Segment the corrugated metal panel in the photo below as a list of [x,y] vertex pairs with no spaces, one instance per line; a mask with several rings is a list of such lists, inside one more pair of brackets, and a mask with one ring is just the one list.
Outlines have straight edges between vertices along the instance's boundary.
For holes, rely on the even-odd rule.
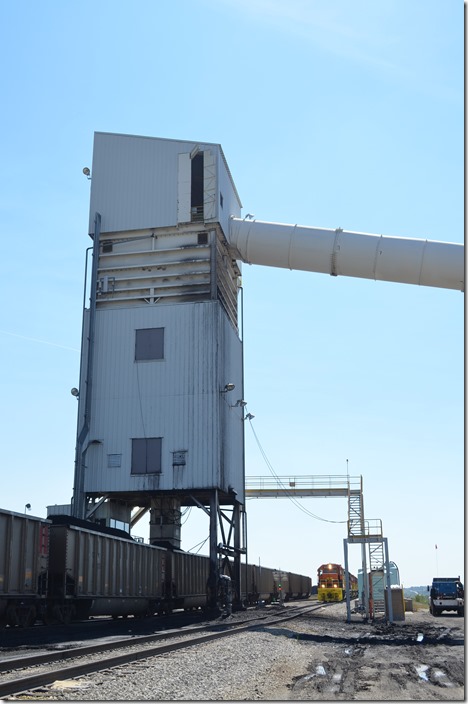
[[177,188],[178,150],[176,142],[124,135],[96,133],[94,143],[90,211],[90,226],[89,233],[93,232],[94,212],[101,212],[101,232],[107,232],[177,224]]
[[179,223],[185,223],[190,222],[191,188],[191,161],[189,153],[185,153],[179,154],[178,159],[178,217],[177,219]]
[[[96,324],[95,368],[89,440],[102,440],[101,444],[90,445],[86,457],[85,489],[89,492],[189,489],[232,485],[241,496],[243,480],[241,408],[230,408],[235,402],[231,394],[219,394],[226,383],[233,382],[239,391],[242,387],[242,355],[241,344],[218,302],[137,307],[130,309],[98,310]],[[163,437],[162,459],[163,471],[161,475],[131,475],[131,438]],[[164,360],[135,363],[135,329],[165,327],[165,343]],[[172,468],[172,452],[186,451],[186,466]],[[121,467],[115,466],[115,455],[122,455]],[[108,454],[112,460],[109,467]]]
[[217,159],[214,150],[204,150],[204,214],[205,220],[215,219],[217,215],[218,197],[217,198],[218,189],[217,172],[216,165]]
[[190,598],[198,597],[202,604],[206,602],[206,587],[209,575],[209,558],[204,556],[188,553],[184,553],[175,551],[172,555],[173,563],[173,575],[178,577],[175,584],[176,596],[185,599],[187,606]]
[[[12,595],[17,597],[24,596],[36,596],[38,592],[39,575],[46,573],[47,567],[49,522],[44,519],[29,516],[3,510],[0,510],[0,596]],[[0,615],[7,601],[0,603]]]
[[[216,144],[202,144],[193,142],[108,133],[95,133],[94,144],[91,189],[89,229],[90,235],[94,230],[94,216],[96,211],[101,214],[101,233],[172,226],[182,221],[183,213],[178,213],[180,154],[184,154],[190,165],[190,151],[197,146],[211,152],[209,182],[211,210],[208,217],[216,217],[221,188],[224,205],[219,217],[225,234],[228,234],[229,215],[240,216],[241,204],[220,146]],[[181,192],[185,199],[187,193],[187,182]]]
[[223,230],[225,237],[229,240],[229,222],[231,216],[237,217],[241,217],[241,210],[242,206],[222,151],[221,149],[218,155],[217,175],[218,173],[218,200],[219,204],[218,213],[218,220]]
[[[162,595],[163,574],[166,551],[162,548],[142,544],[74,526],[54,525],[50,527],[51,543],[51,572],[62,575],[66,573],[73,581],[76,597],[156,597]],[[109,606],[103,613],[111,613],[113,607]]]
[[102,242],[102,249],[99,260],[97,305],[100,309],[104,305],[111,307],[130,305],[140,305],[163,298],[168,302],[179,302],[188,296],[199,301],[201,297],[211,299],[211,252],[209,243],[200,244],[199,237],[203,225],[189,225],[177,228],[124,231],[118,234],[114,233]]

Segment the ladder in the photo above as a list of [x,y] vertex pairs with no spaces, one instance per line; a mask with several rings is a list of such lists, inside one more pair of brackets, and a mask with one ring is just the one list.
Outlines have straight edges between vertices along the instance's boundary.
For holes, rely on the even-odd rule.
[[[361,484],[358,488],[349,486],[348,505],[348,543],[361,543],[363,550],[368,550],[368,561],[370,576],[372,583],[369,594],[368,615],[372,620],[377,613],[385,613],[385,562],[383,533],[381,521],[377,519],[366,522],[364,515],[364,507],[361,476]],[[363,555],[363,575],[367,575],[367,567],[365,558]]]
[[[347,543],[361,544],[363,573],[367,576],[367,565],[371,573],[382,571],[382,586],[384,582],[385,570],[385,556],[382,524],[379,519],[365,520],[364,515],[363,486],[362,476],[336,475],[314,475],[308,476],[263,477],[246,477],[245,484],[245,496],[249,498],[271,498],[346,497],[348,501]],[[377,598],[369,599],[369,589],[366,576],[365,597],[364,601],[367,614],[370,618],[374,618],[376,612],[385,612],[384,589],[374,590]],[[366,552],[369,558],[367,562]]]
[[373,593],[372,604],[372,612],[371,617],[375,617],[377,613],[385,613],[385,575],[384,552],[383,541],[369,543],[369,557],[370,577],[372,581],[372,589]]

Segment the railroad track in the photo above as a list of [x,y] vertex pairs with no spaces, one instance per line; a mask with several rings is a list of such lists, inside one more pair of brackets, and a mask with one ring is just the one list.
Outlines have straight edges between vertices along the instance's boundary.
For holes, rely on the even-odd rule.
[[[262,625],[273,625],[290,620],[325,607],[321,604],[297,607],[290,607],[274,615],[270,612],[245,621],[235,623],[211,624],[169,631],[148,636],[132,637],[121,640],[37,655],[4,659],[0,664],[0,672],[5,673],[0,684],[0,698],[16,695],[26,695],[36,689],[47,687],[57,680],[72,679],[147,658],[172,652],[252,630]],[[37,669],[34,673],[28,672],[31,668]],[[77,661],[85,657],[87,661]],[[73,664],[63,664],[73,660]],[[103,653],[109,653],[105,658]]]

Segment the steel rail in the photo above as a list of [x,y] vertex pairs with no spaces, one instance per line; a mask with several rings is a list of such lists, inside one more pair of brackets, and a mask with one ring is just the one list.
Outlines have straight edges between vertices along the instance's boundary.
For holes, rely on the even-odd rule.
[[[131,647],[150,641],[183,637],[176,642],[165,645],[160,644],[139,651],[129,652],[90,662],[66,666],[60,666],[56,669],[45,672],[0,682],[0,698],[13,695],[23,694],[32,690],[52,684],[55,680],[71,679],[146,658],[169,653],[186,648],[255,629],[260,624],[268,620],[268,625],[280,623],[329,605],[319,604],[308,607],[295,607],[280,615],[267,619],[267,615],[250,620],[247,624],[224,624],[195,627],[188,635],[187,631],[167,633],[128,639],[121,641],[74,649],[38,656],[29,656],[2,662],[2,671],[33,665],[44,664],[48,662],[76,658],[84,655]],[[195,632],[206,631],[216,631],[196,637],[189,637]]]

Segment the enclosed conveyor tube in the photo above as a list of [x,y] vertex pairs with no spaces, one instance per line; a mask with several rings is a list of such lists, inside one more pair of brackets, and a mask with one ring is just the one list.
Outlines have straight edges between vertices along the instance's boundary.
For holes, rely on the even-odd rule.
[[328,229],[234,218],[230,220],[230,245],[233,256],[246,263],[328,274],[334,276],[346,276],[458,290],[464,291],[464,245],[456,243],[397,237],[349,231]]

